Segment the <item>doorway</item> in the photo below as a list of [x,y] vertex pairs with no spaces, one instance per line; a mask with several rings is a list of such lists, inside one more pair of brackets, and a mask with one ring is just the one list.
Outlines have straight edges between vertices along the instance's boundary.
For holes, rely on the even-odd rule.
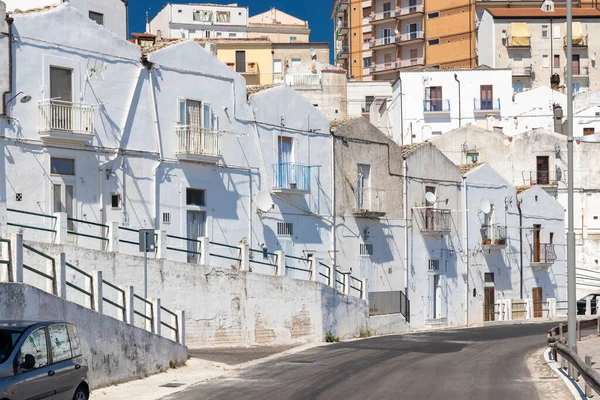
[[483,110],[492,110],[493,108],[493,86],[491,85],[481,85],[480,88],[480,109]]
[[72,115],[73,109],[73,82],[72,75],[73,71],[70,69],[55,67],[50,67],[50,99],[52,106],[51,111],[52,123],[52,127],[56,129],[70,131],[74,128],[72,123],[74,119]]
[[278,141],[278,186],[280,188],[290,188],[290,183],[294,182],[293,153],[293,139],[288,137],[279,136]]
[[236,68],[236,72],[241,73],[247,72],[246,71],[246,55],[245,51],[236,51],[236,63],[235,61]]
[[580,55],[578,54],[573,54],[572,57],[572,74],[575,75],[580,75]]
[[537,224],[533,224],[533,235],[534,233],[533,242],[533,261],[537,263],[541,262],[541,225]]
[[[206,212],[202,211],[187,211],[187,237],[195,240],[200,237],[205,237],[206,217]],[[198,263],[199,258],[197,254],[190,252],[199,252],[199,248],[198,243],[189,241],[187,242],[188,258],[188,263]]]
[[411,49],[410,52],[410,65],[416,65],[418,62],[418,50],[416,49]]
[[542,318],[543,313],[542,294],[542,288],[540,287],[534,287],[532,290],[532,294],[534,313],[534,318]]
[[[74,184],[67,184],[55,183],[53,186],[52,200],[53,208],[53,213],[63,212],[67,214],[67,232],[75,232],[75,227],[74,222],[70,219],[75,218],[74,211],[75,207],[74,188]],[[70,243],[74,241],[75,236],[71,234],[67,236]]]
[[443,295],[441,285],[441,278],[439,274],[430,274],[429,277],[429,318],[433,320],[442,318],[442,313]]
[[495,321],[495,287],[484,287],[484,321],[487,322],[491,321]]
[[548,185],[550,180],[549,171],[549,156],[536,156],[536,166],[537,184],[544,185]]

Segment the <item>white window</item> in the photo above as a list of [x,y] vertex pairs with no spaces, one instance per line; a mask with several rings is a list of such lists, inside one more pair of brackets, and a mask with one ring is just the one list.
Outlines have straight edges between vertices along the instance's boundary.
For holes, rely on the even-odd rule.
[[230,12],[220,11],[219,10],[216,14],[216,22],[224,22],[226,23],[230,22]]
[[274,60],[273,61],[273,72],[278,74],[282,73],[282,63],[281,59],[276,59]]
[[380,33],[380,37],[383,44],[387,44],[391,43],[391,29],[389,28],[384,28],[386,29],[381,29]]
[[222,32],[216,32],[216,37],[218,38],[222,38]]
[[208,129],[216,129],[218,122],[216,117],[212,113],[211,105],[208,103],[203,103],[199,101],[183,99],[179,99],[179,114],[178,119],[179,125],[187,126],[191,129],[197,129],[201,128]]
[[553,30],[552,28],[553,34],[553,38],[556,39],[561,39],[561,36],[560,25],[556,24],[558,25],[553,25]]
[[195,11],[193,15],[193,19],[196,21],[208,22],[212,22],[213,18],[213,12],[211,11]]
[[292,58],[291,62],[291,66],[293,67],[298,65],[301,64],[301,59],[297,58]]
[[548,38],[549,36],[549,26],[547,25],[542,25],[542,38]]
[[542,67],[545,68],[549,68],[549,56],[547,54],[543,54],[545,55],[542,55]]

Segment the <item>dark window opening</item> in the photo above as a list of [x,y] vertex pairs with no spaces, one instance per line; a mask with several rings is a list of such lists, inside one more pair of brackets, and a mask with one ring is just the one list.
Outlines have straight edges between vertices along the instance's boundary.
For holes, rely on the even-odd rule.
[[186,205],[205,206],[205,190],[203,189],[195,189],[187,188],[186,191]]

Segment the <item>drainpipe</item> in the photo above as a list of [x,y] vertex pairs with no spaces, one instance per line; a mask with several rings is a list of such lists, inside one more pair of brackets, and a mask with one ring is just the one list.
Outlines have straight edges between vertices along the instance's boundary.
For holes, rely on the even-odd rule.
[[160,168],[163,161],[163,152],[160,127],[159,122],[155,88],[152,73],[152,68],[153,64],[146,59],[142,60],[148,71],[148,77],[150,85],[151,97],[155,129],[158,152],[159,152],[159,158],[153,172],[154,188],[154,229],[159,229],[160,225],[159,215],[160,217],[160,203],[159,182],[157,177],[159,168]]
[[401,147],[404,143],[403,142],[404,131],[403,116],[403,95],[402,82],[401,73],[400,76],[398,80],[399,84],[400,94],[399,92],[400,102],[400,123],[401,135],[400,139],[401,139],[400,143]]
[[457,73],[455,73],[454,76],[455,80],[458,84],[459,103],[459,127],[461,127],[461,114],[462,110],[461,103],[461,83],[458,78]]
[[463,176],[463,204],[465,212],[464,220],[465,232],[464,241],[465,245],[466,263],[465,286],[465,325],[469,326],[469,271],[470,267],[469,248],[469,231],[468,227],[469,215],[468,206],[467,185],[466,176]]
[[409,297],[409,268],[408,249],[409,245],[408,226],[409,220],[408,215],[409,211],[408,192],[408,169],[407,162],[406,158],[403,158],[404,180],[404,212],[405,216],[404,221],[404,232],[405,240],[404,253],[405,275],[405,294],[408,299]]
[[520,299],[523,299],[523,223],[521,205],[521,199],[517,199],[517,206],[519,213],[519,230],[520,250]]
[[3,93],[3,105],[2,116],[8,116],[6,100],[8,95],[12,94],[13,88],[13,38],[12,29],[14,18],[6,16],[6,21],[8,25],[8,70],[9,86],[8,91]]
[[128,3],[126,0],[124,3],[125,7],[126,21],[126,34],[125,38],[128,39],[129,37],[129,12]]
[[331,178],[331,200],[332,208],[331,212],[332,216],[332,245],[331,243],[332,253],[333,267],[335,268],[337,262],[336,223],[337,225],[336,216],[336,184],[335,186],[336,178],[335,147],[335,139],[332,133],[331,140],[331,170],[333,175]]

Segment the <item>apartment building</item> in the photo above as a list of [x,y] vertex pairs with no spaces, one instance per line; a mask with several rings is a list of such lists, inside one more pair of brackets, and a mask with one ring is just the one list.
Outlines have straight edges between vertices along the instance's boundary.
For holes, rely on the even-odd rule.
[[372,9],[372,0],[360,1],[362,0],[335,0],[332,9],[331,18],[334,22],[334,64],[337,66],[346,70],[349,78],[352,80],[372,80],[370,73],[370,68],[372,65],[372,51],[369,46],[369,42],[373,35],[373,30],[369,20]]
[[272,8],[267,11],[249,18],[248,37],[252,38],[259,37],[265,37],[274,42],[309,42],[311,31],[309,27],[308,21],[304,21],[275,8]]
[[498,68],[511,68],[513,77],[513,89],[517,92],[541,86],[549,86],[556,90],[565,90],[567,64],[571,61],[573,68],[573,93],[599,89],[600,74],[595,67],[596,54],[600,49],[600,10],[588,8],[573,9],[573,53],[572,60],[566,59],[566,41],[565,9],[557,9],[551,13],[546,13],[537,8],[516,8],[514,9],[491,9],[484,12],[478,33],[478,41],[479,63]]
[[248,36],[249,13],[248,7],[242,7],[235,4],[226,5],[210,4],[174,4],[168,3],[150,22],[150,32],[162,38],[244,38]]

